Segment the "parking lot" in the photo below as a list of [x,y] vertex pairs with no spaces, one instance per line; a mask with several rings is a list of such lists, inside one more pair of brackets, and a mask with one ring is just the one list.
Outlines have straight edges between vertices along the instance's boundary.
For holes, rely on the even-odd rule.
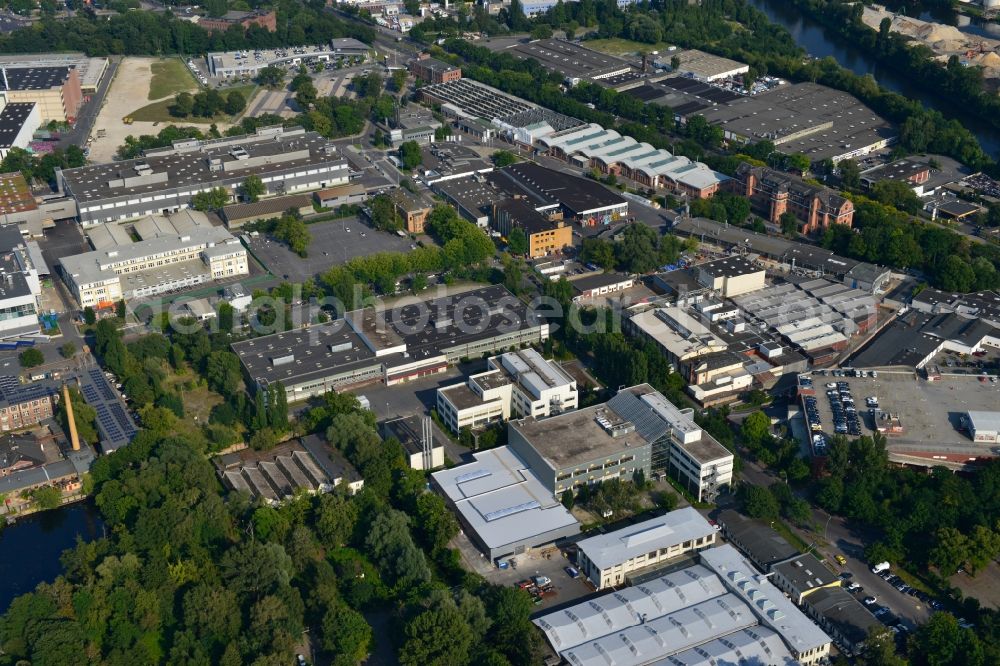
[[250,240],[250,248],[271,273],[285,280],[301,282],[323,272],[333,266],[340,265],[358,256],[365,256],[383,252],[407,252],[412,248],[410,239],[372,229],[357,218],[351,217],[308,225],[312,240],[308,249],[308,256],[303,258],[290,251],[286,245],[264,234]]
[[903,432],[889,436],[889,444],[932,445],[937,448],[951,444],[970,446],[972,442],[966,433],[960,430],[960,417],[968,410],[995,411],[1000,403],[1000,382],[982,381],[975,376],[944,375],[940,381],[928,381],[909,372],[879,371],[876,377],[833,377],[829,372],[825,375],[813,375],[818,410],[824,433],[833,435],[835,419],[826,392],[828,383],[846,384],[854,401],[859,418],[859,433],[866,435],[872,434],[875,422],[865,398],[872,397],[878,398],[878,409],[887,414],[898,415]]

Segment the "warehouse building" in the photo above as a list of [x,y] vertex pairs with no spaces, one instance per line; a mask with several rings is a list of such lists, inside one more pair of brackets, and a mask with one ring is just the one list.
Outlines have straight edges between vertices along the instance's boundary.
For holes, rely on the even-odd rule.
[[749,558],[757,568],[766,573],[776,565],[800,554],[789,542],[766,524],[743,515],[732,509],[726,509],[719,514],[718,521],[723,536]]
[[899,366],[920,370],[925,367],[935,356],[943,351],[950,351],[970,355],[991,347],[1000,348],[1000,327],[989,319],[966,316],[953,311],[934,314],[912,310],[898,317],[890,324],[882,329],[876,337],[851,359],[852,366],[860,368],[877,368]]
[[11,69],[28,69],[38,67],[63,67],[75,69],[79,76],[82,94],[95,94],[109,66],[109,61],[107,57],[89,57],[80,52],[69,52],[67,53],[17,54],[0,55],[0,68],[5,67]]
[[566,224],[559,212],[552,216],[541,213],[521,199],[503,199],[493,204],[491,228],[508,240],[514,229],[521,229],[527,240],[527,258],[535,259],[557,253],[573,245],[572,228]]
[[951,313],[956,313],[988,320],[1000,324],[1000,293],[987,290],[965,294],[943,291],[929,287],[922,290],[916,295],[912,297],[910,305],[913,309],[930,314]]
[[543,418],[575,409],[578,403],[577,383],[557,363],[545,359],[535,349],[526,349],[505,353],[487,360],[487,371],[470,376],[467,383],[440,388],[437,392],[437,413],[452,432],[457,433],[464,428],[476,429],[491,423],[508,420],[513,415]]
[[732,256],[703,263],[694,267],[699,284],[719,293],[723,298],[730,298],[764,288],[766,271],[751,260],[743,256]]
[[1000,411],[967,411],[966,416],[970,435],[974,442],[993,443],[1000,443]]
[[549,326],[530,313],[526,305],[501,286],[497,285],[394,307],[385,311],[368,308],[347,313],[345,318],[322,324],[260,337],[232,344],[232,349],[240,358],[247,384],[254,387],[281,382],[291,403],[345,387],[379,381],[391,385],[439,372],[463,358],[475,358],[504,349],[543,342],[549,336]]
[[635,276],[614,272],[604,273],[600,272],[569,279],[574,292],[573,301],[579,303],[626,290],[631,288],[636,284]]
[[822,248],[756,232],[702,218],[679,217],[670,229],[672,233],[683,236],[697,238],[700,242],[716,244],[724,248],[740,252],[757,254],[762,262],[784,272],[806,273],[838,279],[850,287],[872,293],[881,292],[892,275],[889,269],[840,256]]
[[502,199],[505,195],[495,189],[479,177],[471,177],[435,183],[433,191],[444,199],[457,210],[462,217],[482,228],[486,228],[489,223],[493,203]]
[[563,75],[567,83],[572,86],[582,82],[605,83],[627,75],[636,80],[640,79],[638,70],[624,60],[586,47],[576,43],[558,39],[541,39],[523,43],[515,43],[503,51],[518,58],[530,58],[535,60],[545,68]]
[[853,202],[830,188],[810,185],[791,175],[763,167],[742,163],[737,169],[735,178],[729,184],[735,193],[749,198],[754,209],[764,216],[773,224],[780,224],[782,215],[789,211],[799,220],[799,233],[810,234],[824,231],[834,224],[852,226],[854,210]]
[[434,484],[457,514],[464,532],[491,562],[510,555],[515,555],[579,534],[580,524],[564,506],[552,496],[524,461],[508,446],[473,453],[472,462],[431,474]]
[[41,119],[38,103],[32,102],[8,102],[5,97],[0,96],[0,160],[5,159],[12,148],[28,149],[34,133],[40,125]]
[[503,168],[490,175],[489,180],[497,188],[502,190],[512,197],[524,198],[539,212],[561,212],[564,219],[575,221],[582,226],[597,226],[611,224],[628,217],[628,201],[601,185],[585,178],[543,167],[533,162],[520,162]]
[[250,174],[260,176],[269,195],[280,195],[341,185],[348,182],[350,173],[348,162],[341,157],[333,143],[316,133],[297,128],[270,127],[259,129],[256,134],[208,140],[187,139],[174,142],[171,147],[147,150],[141,158],[56,171],[58,191],[75,199],[79,208],[79,219],[84,226],[176,211],[190,207],[193,195],[221,187],[234,194]]
[[266,504],[273,506],[289,500],[302,493],[329,493],[343,481],[343,477],[332,479],[323,471],[318,463],[300,442],[289,442],[267,452],[258,452],[247,449],[217,457],[216,464],[223,482],[231,490],[244,492]]
[[378,126],[388,137],[392,147],[397,148],[403,143],[413,141],[423,145],[434,141],[436,131],[443,126],[441,121],[437,120],[428,109],[415,105],[409,105],[404,108],[396,108],[396,117],[388,119],[388,122],[378,122]]
[[749,72],[749,65],[694,49],[687,49],[668,52],[663,59],[667,65],[676,57],[679,62],[679,66],[674,72],[681,75],[701,81],[709,82],[733,77]]
[[633,474],[640,471],[649,479],[654,469],[666,471],[698,498],[711,498],[730,487],[734,455],[693,422],[692,410],[680,410],[647,383],[622,390],[606,403],[544,419],[526,418],[508,424],[508,444],[530,465],[544,485],[557,497],[565,490],[613,479],[631,479]]
[[456,117],[462,115],[481,118],[492,122],[495,118],[504,118],[536,108],[534,104],[506,94],[483,84],[467,79],[459,79],[454,81],[422,87],[418,92],[422,101],[441,106],[442,113]]
[[665,149],[657,148],[596,124],[574,128],[539,138],[536,147],[552,156],[565,160],[574,165],[583,168],[595,168],[604,173],[627,178],[647,187],[667,189],[696,198],[707,198],[713,195],[729,177],[712,170],[703,163],[695,162],[683,156],[675,156]]
[[421,147],[421,164],[417,169],[420,179],[429,187],[451,180],[473,177],[493,171],[493,164],[480,156],[478,152],[470,147],[463,146],[454,142],[445,142],[441,143],[431,143]]
[[695,508],[687,507],[613,531],[579,541],[577,545],[579,551],[577,563],[581,572],[586,575],[598,590],[620,586],[631,578],[630,574],[641,573],[646,569],[689,553],[695,552],[714,546],[716,539],[716,530]]
[[718,663],[757,663],[786,666],[818,664],[829,657],[831,639],[764,577],[760,576],[729,544],[701,551],[697,564],[630,587],[540,616],[532,621],[542,630],[553,649],[567,662],[579,666],[602,666],[611,663],[627,666],[661,663],[707,666]]
[[267,198],[255,202],[232,204],[222,208],[219,214],[229,229],[239,228],[248,223],[280,217],[291,211],[299,215],[308,215],[313,213],[313,195],[307,193]]
[[813,83],[807,82],[781,86],[760,94],[739,98],[699,112],[710,123],[722,127],[726,140],[743,143],[753,143],[764,140],[772,141],[778,150],[786,154],[804,153],[814,164],[828,158],[836,162],[869,154],[896,142],[897,132],[889,123],[849,94]]
[[224,228],[212,226],[203,212],[186,211],[168,216],[150,216],[132,225],[132,231],[140,239],[135,241],[125,228],[119,225],[101,225],[90,229],[89,235],[94,251],[61,258],[62,277],[81,307],[110,307],[120,300],[147,297],[212,281],[249,274],[247,253],[243,245]]
[[902,182],[910,185],[916,195],[921,196],[925,194],[924,185],[930,178],[931,169],[929,164],[907,159],[902,159],[864,171],[860,178],[862,185],[870,189],[879,182],[888,181]]
[[4,94],[8,103],[36,103],[41,124],[52,121],[74,123],[83,100],[80,77],[75,67],[69,66],[33,66],[24,68],[10,67],[0,67]]

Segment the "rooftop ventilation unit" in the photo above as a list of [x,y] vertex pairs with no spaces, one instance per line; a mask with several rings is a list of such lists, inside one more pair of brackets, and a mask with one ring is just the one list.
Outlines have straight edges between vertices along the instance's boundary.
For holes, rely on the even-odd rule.
[[272,366],[279,366],[289,364],[294,362],[295,358],[293,354],[282,356],[272,358]]

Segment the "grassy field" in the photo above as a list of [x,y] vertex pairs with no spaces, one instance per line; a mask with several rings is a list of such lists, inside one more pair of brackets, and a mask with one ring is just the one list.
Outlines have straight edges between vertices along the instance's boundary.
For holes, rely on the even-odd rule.
[[[199,376],[189,369],[185,375],[178,375],[171,372],[165,381],[166,386],[177,391],[181,397],[184,405],[185,416],[178,425],[179,428],[190,428],[195,430],[202,424],[207,423],[212,408],[223,401],[222,396],[211,391],[199,382]],[[189,382],[195,383],[193,387],[189,385]]]
[[605,39],[589,40],[582,43],[586,47],[612,55],[618,56],[628,54],[634,54],[644,50],[648,53],[659,50],[660,56],[664,55],[670,45],[664,42],[654,44],[650,44],[618,38]]
[[[222,122],[231,122],[243,114],[232,117],[224,113],[211,118],[192,116],[185,118],[180,118],[172,116],[169,111],[169,107],[173,104],[173,98],[171,97],[148,105],[136,110],[131,115],[135,121],[144,122],[161,122],[179,124],[208,124]],[[254,84],[221,89],[221,94],[226,95],[233,90],[237,90],[243,93],[249,105],[258,87]]]
[[164,60],[152,63],[151,68],[152,74],[148,96],[148,100],[157,100],[183,91],[195,89],[197,82],[182,60],[174,58]]

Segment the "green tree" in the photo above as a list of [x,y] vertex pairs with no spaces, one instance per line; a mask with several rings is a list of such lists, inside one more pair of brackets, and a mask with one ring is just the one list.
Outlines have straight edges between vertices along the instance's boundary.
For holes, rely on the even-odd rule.
[[126,319],[127,311],[126,302],[122,299],[117,301],[115,305],[115,313],[118,318],[122,320]]
[[232,305],[226,302],[223,302],[219,304],[217,316],[218,318],[219,330],[223,332],[230,332],[233,330],[235,322],[235,310]]
[[763,520],[774,520],[778,518],[780,510],[778,501],[769,489],[751,485],[745,487],[745,494],[744,501],[746,513],[753,518]]
[[860,169],[856,161],[852,159],[841,160],[837,165],[838,170],[840,174],[841,182],[842,186],[848,189],[858,189],[860,186]]
[[802,153],[794,153],[787,156],[785,160],[786,168],[804,175],[809,172],[811,165],[810,159]]
[[239,358],[231,351],[217,351],[208,354],[205,370],[205,376],[210,388],[226,396],[234,395],[238,391],[241,378]]
[[528,243],[528,239],[527,235],[521,227],[514,227],[509,234],[507,239],[508,243],[508,250],[512,255],[523,256],[527,254],[529,250]]
[[25,368],[30,368],[42,365],[45,361],[43,353],[39,350],[35,348],[29,348],[19,354],[19,361],[21,366]]
[[930,563],[936,566],[943,576],[949,576],[968,561],[972,545],[969,539],[959,529],[952,527],[942,527],[934,535],[935,544],[929,554]]
[[72,342],[65,342],[60,348],[60,352],[63,357],[69,359],[73,358],[75,355],[77,350],[76,345]]
[[234,90],[228,93],[226,97],[225,108],[225,112],[231,115],[235,115],[242,112],[246,107],[246,99],[242,92]]
[[799,225],[799,221],[795,214],[789,211],[787,211],[781,214],[779,221],[782,233],[791,238],[798,236]]
[[497,150],[492,154],[491,158],[496,168],[504,168],[520,161],[520,158],[513,152],[506,150]]
[[281,68],[274,66],[267,66],[258,71],[256,78],[256,82],[261,85],[273,88],[279,87],[284,79],[285,72]]
[[869,630],[868,637],[864,643],[864,648],[861,653],[860,662],[864,666],[907,666],[907,661],[896,653],[895,634],[882,625],[876,625]]
[[983,648],[975,633],[968,629],[960,627],[955,617],[949,613],[943,612],[932,615],[929,621],[917,629],[911,639],[909,653],[911,663],[915,666],[985,666]]
[[207,191],[197,193],[193,195],[191,204],[196,210],[206,212],[220,209],[229,203],[230,199],[230,193],[223,187],[217,187]]
[[323,650],[333,656],[332,664],[336,666],[353,666],[366,659],[372,638],[372,630],[362,615],[342,602],[335,602],[324,613],[320,627],[321,633],[321,643]]
[[399,157],[404,169],[411,171],[422,163],[422,158],[420,145],[415,141],[408,141],[401,144],[399,150]]
[[531,38],[534,40],[550,39],[553,34],[552,28],[548,25],[543,23],[535,25],[531,32]]
[[194,101],[194,97],[188,92],[181,92],[175,96],[174,103],[170,106],[169,111],[171,115],[176,117],[185,118],[191,115],[193,111]]
[[471,629],[459,610],[452,605],[443,604],[439,607],[426,610],[415,617],[404,628],[404,642],[399,651],[399,662],[404,666],[449,666],[468,662],[474,638]]
[[766,438],[770,436],[770,432],[771,424],[770,419],[763,411],[755,411],[746,417],[741,425],[741,434],[748,445],[753,446],[759,445]]
[[255,202],[267,193],[267,189],[260,176],[253,174],[249,174],[244,180],[240,187],[240,193],[248,202]]
[[96,320],[96,314],[94,310],[91,306],[88,306],[83,309],[84,322],[86,325],[91,326],[95,324]]
[[62,492],[56,487],[50,485],[46,485],[34,489],[29,492],[28,496],[38,509],[47,510],[58,508],[61,504],[62,498]]
[[566,488],[568,489],[564,490],[561,496],[561,502],[565,507],[568,510],[572,509],[574,505],[575,501],[575,497],[572,489]]

